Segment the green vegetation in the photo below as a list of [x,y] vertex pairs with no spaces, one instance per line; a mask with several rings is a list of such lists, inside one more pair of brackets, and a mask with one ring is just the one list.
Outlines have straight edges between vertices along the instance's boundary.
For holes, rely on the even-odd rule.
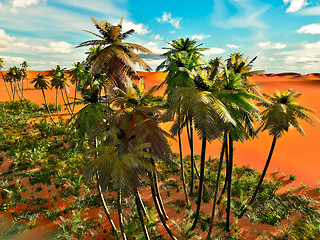
[[[117,239],[196,239],[242,239],[238,225],[239,218],[246,217],[252,222],[259,222],[279,227],[285,219],[293,222],[284,227],[279,235],[268,237],[296,239],[302,236],[312,239],[319,236],[319,202],[292,193],[276,194],[282,183],[277,177],[264,179],[271,159],[276,140],[292,127],[304,134],[298,120],[304,120],[314,125],[316,119],[311,114],[312,110],[294,103],[300,95],[292,90],[263,97],[258,88],[248,77],[262,72],[251,70],[256,57],[250,61],[238,52],[231,54],[224,65],[221,56],[207,62],[202,59],[203,48],[195,40],[183,39],[173,40],[163,55],[167,59],[158,66],[168,74],[162,85],[166,87],[164,98],[154,96],[157,86],[147,89],[134,68],[135,63],[148,70],[148,65],[133,51],[151,52],[138,44],[124,42],[135,30],[122,32],[122,19],[117,27],[104,20],[99,22],[91,18],[100,35],[92,33],[100,39],[83,42],[78,47],[90,46],[86,61],[74,63],[74,68],[68,71],[57,64],[50,76],[38,75],[33,81],[35,88],[41,88],[45,102],[42,106],[23,100],[23,82],[26,63],[19,69],[13,66],[3,79],[12,87],[7,93],[13,101],[5,103],[0,102],[0,145],[2,170],[0,174],[1,212],[10,211],[13,223],[0,236],[12,236],[14,230],[35,229],[40,221],[54,222],[57,228],[48,235],[47,239],[93,239],[99,236]],[[238,167],[234,165],[233,148],[234,142],[242,142],[257,137],[259,130],[267,130],[274,138],[264,171],[260,174],[250,167]],[[205,156],[208,142],[221,140],[220,157]],[[56,107],[47,104],[44,90],[50,86],[56,89]],[[71,118],[63,120],[60,116],[58,101],[59,89],[64,101],[64,106]],[[191,155],[183,158],[182,139],[182,130],[186,130]],[[179,154],[173,154],[168,141],[176,136],[179,143]],[[202,141],[199,157],[194,154],[194,132]],[[75,95],[72,103],[68,97],[69,80],[75,85]],[[173,122],[169,133],[163,130],[160,125],[167,121]],[[202,212],[204,204],[212,206],[212,211]],[[82,104],[83,108],[75,114],[75,104]],[[176,213],[176,218],[171,219],[168,209]],[[150,192],[150,199],[145,199],[145,192]],[[53,111],[57,112],[58,120],[54,120]],[[47,123],[46,112],[52,120]],[[22,101],[14,101],[16,94]],[[98,208],[105,213],[96,214]],[[296,180],[294,176],[290,175],[290,181]],[[169,224],[173,219],[176,226]],[[139,83],[133,81],[137,76]]]

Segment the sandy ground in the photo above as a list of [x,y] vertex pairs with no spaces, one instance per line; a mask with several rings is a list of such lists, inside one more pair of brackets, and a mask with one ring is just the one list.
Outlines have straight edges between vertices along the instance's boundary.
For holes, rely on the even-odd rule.
[[[283,173],[295,175],[297,180],[292,183],[289,187],[298,185],[302,183],[310,185],[317,185],[320,181],[320,149],[319,145],[320,127],[318,126],[314,127],[303,122],[301,123],[307,135],[302,137],[296,130],[290,129],[289,132],[278,140],[271,163],[269,167],[268,173],[272,173],[280,169]],[[317,98],[320,92],[320,74],[316,73],[307,75],[302,75],[295,73],[283,73],[279,74],[265,74],[261,76],[255,76],[250,79],[260,85],[261,91],[267,93],[271,94],[277,90],[284,91],[292,88],[303,95],[296,101],[300,104],[311,108],[316,111],[315,116],[320,117],[320,102]],[[235,163],[239,165],[250,165],[261,171],[266,160],[272,140],[272,136],[269,136],[267,132],[259,133],[260,138],[242,143],[235,143]],[[140,76],[144,79],[147,88],[160,84],[166,76],[164,72],[139,72]],[[33,102],[40,103],[44,102],[41,90],[36,90],[32,89],[32,84],[24,82],[25,88],[27,85],[30,90],[24,90],[25,97]],[[220,142],[214,141],[207,147],[207,156],[218,156],[221,146]],[[3,80],[0,80],[0,101],[8,101],[9,99]],[[48,103],[55,103],[55,90],[45,90]],[[28,71],[28,79],[31,80],[36,76],[37,71]],[[187,136],[184,136],[184,154],[188,154]],[[195,146],[196,153],[200,153],[200,141],[196,139]],[[178,144],[174,140],[172,143],[174,151],[178,151]],[[74,90],[71,86],[69,94],[70,98],[74,96]],[[59,91],[59,103],[64,104],[61,95]],[[162,95],[165,89],[160,89],[157,94]],[[165,124],[165,128],[169,131],[169,124]],[[44,71],[42,72],[45,76],[50,71]],[[82,108],[79,105],[77,109]]]

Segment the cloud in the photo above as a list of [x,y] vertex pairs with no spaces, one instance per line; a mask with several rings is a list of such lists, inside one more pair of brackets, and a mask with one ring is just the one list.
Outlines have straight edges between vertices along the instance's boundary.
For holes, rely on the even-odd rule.
[[39,3],[41,1],[39,0],[13,0],[12,2],[12,6],[15,8],[25,8],[31,5],[35,5]]
[[157,21],[161,23],[162,22],[169,23],[173,26],[178,29],[181,29],[181,27],[180,23],[182,19],[183,18],[177,17],[172,17],[172,15],[169,11],[169,13],[163,12],[163,14],[161,18],[157,18]]
[[216,48],[212,47],[214,48],[210,48],[208,49],[203,51],[203,54],[206,56],[218,54],[224,53],[225,51],[225,49],[220,48]]
[[299,64],[303,63],[306,64],[310,64],[319,63],[320,62],[320,58],[318,57],[319,58],[313,57],[301,57],[287,56],[285,60],[285,62],[290,64],[291,63],[295,63]]
[[13,37],[9,37],[11,36],[7,35],[3,29],[0,29],[0,48],[8,48],[9,46],[9,42],[13,41],[15,38]]
[[17,43],[16,43],[12,45],[14,48],[21,49],[27,49],[31,46],[24,44],[26,43],[19,42]]
[[258,43],[258,47],[266,49],[282,49],[286,47],[286,44],[279,43],[277,42],[278,43],[273,43],[269,41],[265,42],[260,42]]
[[156,40],[161,40],[165,39],[158,34],[151,36]]
[[211,37],[211,35],[205,35],[202,33],[198,34],[199,35],[196,34],[191,37],[193,38],[191,39],[203,40],[203,39]]
[[235,49],[239,48],[239,46],[232,44],[227,44],[225,45],[229,48],[237,48]]
[[142,44],[143,46],[147,48],[154,54],[163,54],[166,50],[163,49],[159,47],[158,43],[152,41]]
[[144,35],[148,33],[149,33],[148,28],[149,27],[142,24],[143,23],[136,24],[130,21],[128,21],[124,20],[123,23],[123,31],[127,31],[133,29],[134,29],[136,33],[140,35]]
[[23,57],[19,57],[5,56],[1,56],[0,54],[0,58],[3,58],[4,63],[14,64],[18,64],[22,63],[25,59]]
[[298,12],[298,15],[307,16],[316,16],[320,15],[320,6],[316,6],[318,7],[310,7],[302,9]]
[[34,49],[35,50],[39,52],[45,52],[62,53],[70,53],[72,49],[72,45],[69,43],[62,41],[60,42],[51,42],[49,43],[49,47],[41,46],[37,46],[33,47]]
[[316,34],[320,34],[320,25],[319,23],[315,23],[313,24],[312,24],[304,26],[297,30],[297,32],[301,34],[303,33]]
[[308,5],[307,1],[305,0],[284,0],[282,1],[286,4],[290,3],[290,5],[288,9],[286,11],[287,13],[290,12],[292,13],[297,11],[299,10],[304,6]]
[[311,43],[309,43],[305,44],[305,48],[309,49],[313,49],[316,48],[320,49],[320,40],[319,42]]

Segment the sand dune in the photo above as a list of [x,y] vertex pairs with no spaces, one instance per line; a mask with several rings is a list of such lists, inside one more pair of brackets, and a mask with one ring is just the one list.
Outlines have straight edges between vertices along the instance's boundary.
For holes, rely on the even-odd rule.
[[[296,176],[297,181],[293,182],[294,186],[301,183],[315,185],[320,182],[320,153],[319,146],[320,126],[314,127],[308,124],[301,123],[307,135],[303,137],[296,130],[291,130],[278,140],[272,161],[271,162],[268,173],[274,172],[278,169],[287,174],[292,174]],[[315,115],[320,119],[320,102],[318,98],[320,91],[320,73],[314,73],[306,75],[302,75],[295,73],[284,73],[280,74],[267,74],[252,77],[251,80],[260,85],[261,91],[266,93],[271,94],[277,89],[281,91],[287,90],[292,88],[302,94],[298,101],[301,104],[310,107],[316,111]],[[262,171],[273,138],[266,132],[259,134],[259,138],[254,140],[235,144],[235,163],[239,165],[250,165]],[[147,88],[160,84],[166,76],[164,72],[139,72],[140,77],[144,79]],[[36,103],[43,103],[43,99],[41,90],[25,90],[25,97]],[[219,142],[215,141],[208,146],[207,155],[215,156],[219,153],[221,146]],[[5,102],[9,100],[3,81],[1,79],[0,84],[0,100]],[[49,103],[55,103],[55,90],[46,90],[45,92]],[[186,133],[184,133],[184,153],[188,154]],[[200,142],[198,139],[195,144],[195,151],[200,154]],[[29,75],[29,80],[36,76],[37,71],[28,71]],[[177,142],[172,141],[173,148],[176,152],[178,148]],[[160,89],[156,94],[162,95],[165,89]],[[72,88],[69,95],[74,97],[74,91]],[[168,123],[163,126],[168,130],[170,126]],[[62,105],[62,99],[60,95],[59,101]],[[44,71],[43,74],[48,74],[50,71]]]

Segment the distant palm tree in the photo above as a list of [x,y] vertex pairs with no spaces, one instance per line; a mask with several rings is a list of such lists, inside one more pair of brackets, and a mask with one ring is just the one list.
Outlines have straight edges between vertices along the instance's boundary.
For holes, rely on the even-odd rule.
[[56,89],[56,108],[58,116],[59,116],[58,103],[58,90],[60,89],[61,94],[66,108],[71,116],[73,116],[73,114],[70,108],[71,108],[69,104],[68,105],[64,96],[63,90],[64,90],[68,101],[69,103],[67,92],[67,90],[69,87],[68,79],[66,78],[66,74],[63,68],[62,70],[59,64],[56,67],[51,74],[52,75],[51,80],[51,86]]
[[26,69],[30,67],[30,65],[25,61],[24,61],[20,64],[21,68],[25,74],[23,75],[25,75],[23,79],[22,80],[22,90],[24,90],[24,78],[27,77],[27,89],[28,87],[28,74],[26,70],[28,70]]
[[[269,135],[273,135],[273,139],[269,154],[266,163],[259,181],[253,194],[247,205],[247,206],[251,206],[260,190],[261,186],[271,160],[277,139],[279,138],[286,132],[291,128],[296,129],[300,134],[304,136],[305,132],[299,122],[299,119],[303,120],[312,125],[316,124],[312,118],[318,121],[320,121],[310,113],[315,112],[311,109],[300,105],[294,102],[300,95],[300,94],[295,91],[289,90],[281,93],[278,91],[272,95],[264,94],[271,103],[266,104],[267,108],[262,112],[262,123],[260,127],[262,131],[267,130],[269,131]],[[242,217],[248,207],[244,207],[240,215]]]
[[37,89],[41,88],[43,96],[44,97],[45,105],[49,114],[50,118],[54,124],[55,122],[51,114],[51,112],[48,106],[45,94],[44,89],[49,89],[49,82],[46,80],[44,75],[39,73],[37,73],[37,77],[30,82],[36,84],[33,86]]
[[101,35],[88,31],[87,31],[100,39],[96,40],[92,40],[86,41],[77,46],[78,47],[90,46],[97,47],[101,46],[102,50],[98,48],[90,50],[97,50],[93,56],[87,59],[91,64],[91,73],[95,76],[100,73],[106,73],[112,85],[124,89],[125,84],[132,81],[129,77],[134,75],[138,75],[135,70],[135,64],[138,63],[140,67],[146,70],[152,69],[133,51],[150,54],[153,52],[138,44],[123,42],[126,39],[135,31],[132,29],[123,33],[122,30],[123,17],[120,21],[118,25],[113,25],[105,20],[98,22],[93,16],[91,19]]
[[7,85],[7,80],[6,80],[4,75],[3,74],[2,69],[4,65],[4,63],[3,58],[0,58],[0,70],[2,77],[3,81],[4,81],[7,92],[11,102],[12,100],[12,98]]

